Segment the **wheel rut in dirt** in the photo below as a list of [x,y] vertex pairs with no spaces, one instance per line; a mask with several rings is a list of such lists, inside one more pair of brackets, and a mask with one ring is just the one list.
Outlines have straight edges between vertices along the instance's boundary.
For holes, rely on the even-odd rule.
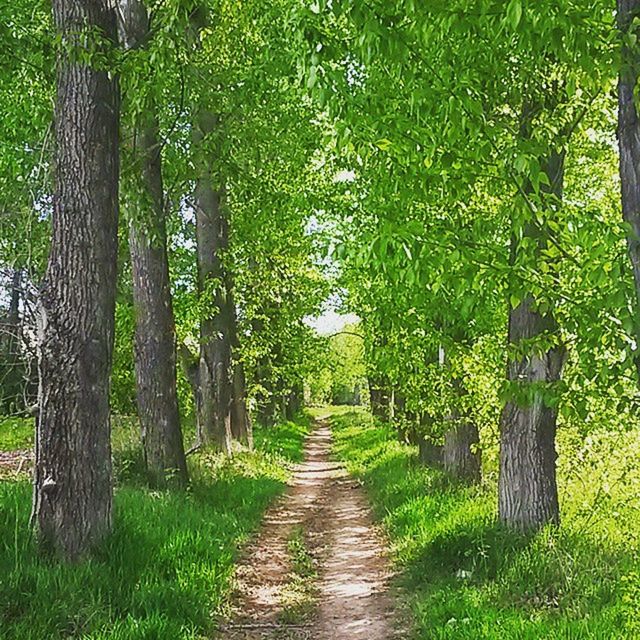
[[[220,627],[219,640],[277,639],[282,640],[389,640],[402,637],[389,588],[391,572],[384,545],[373,524],[371,513],[363,490],[331,456],[331,431],[327,422],[321,419],[306,441],[304,462],[296,466],[292,484],[285,496],[269,509],[257,538],[250,544],[237,571],[237,586],[231,618]],[[292,541],[302,537],[304,552],[313,560],[313,575],[296,576],[298,552],[292,555]],[[298,602],[291,605],[291,583],[298,584]]]

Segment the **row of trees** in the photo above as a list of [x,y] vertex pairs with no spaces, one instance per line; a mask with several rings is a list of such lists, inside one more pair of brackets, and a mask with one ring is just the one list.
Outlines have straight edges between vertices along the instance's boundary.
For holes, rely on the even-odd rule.
[[[308,228],[308,220],[331,183],[321,166],[322,118],[297,73],[297,53],[287,40],[290,2],[174,2],[149,4],[136,0],[53,0],[53,24],[46,4],[22,6],[8,18],[2,42],[11,52],[11,68],[3,75],[2,102],[12,106],[3,140],[10,152],[3,155],[2,226],[3,261],[8,271],[38,294],[35,320],[27,314],[25,288],[17,285],[6,323],[19,328],[14,369],[30,360],[28,346],[37,345],[39,378],[33,518],[42,547],[68,558],[78,558],[103,540],[112,528],[112,485],[110,417],[113,410],[131,411],[134,370],[135,401],[150,486],[158,488],[185,486],[188,480],[182,425],[185,417],[194,414],[198,447],[213,447],[230,454],[235,440],[252,446],[251,413],[266,424],[296,412],[302,400],[302,382],[312,364],[316,340],[303,318],[317,312],[328,291],[316,258],[323,242],[320,232]],[[28,410],[29,400],[13,393],[2,380],[7,412]],[[32,105],[24,109],[25,91]]]
[[[326,2],[321,0],[166,2],[54,0],[52,27],[47,4],[19,2],[0,33],[9,63],[0,83],[3,104],[12,104],[1,136],[2,257],[20,299],[8,306],[6,326],[20,327],[19,360],[39,347],[39,392],[34,517],[43,544],[74,558],[98,542],[111,528],[110,398],[117,408],[130,409],[133,370],[149,480],[158,487],[187,482],[181,419],[193,404],[200,444],[230,451],[233,439],[251,441],[248,399],[264,423],[298,407],[304,378],[314,366],[315,343],[303,319],[317,310],[330,289],[317,257],[327,230],[337,236],[333,253],[348,306],[360,316],[373,412],[398,422],[402,437],[419,442],[427,459],[441,458],[452,474],[478,479],[479,446],[499,423],[500,454],[499,511],[502,521],[521,530],[559,521],[555,437],[558,419],[587,428],[609,412],[635,420],[640,331],[640,184],[638,180],[639,128],[634,96],[638,70],[638,3],[500,0]],[[16,321],[15,307],[24,314],[38,288],[38,325]]]
[[[336,153],[344,170],[343,195],[333,214],[343,234],[335,249],[352,310],[362,316],[373,411],[386,418],[392,408],[403,437],[421,444],[426,460],[441,461],[452,474],[479,479],[479,431],[489,444],[499,424],[499,517],[506,524],[524,531],[559,521],[555,439],[558,417],[586,431],[611,411],[619,415],[618,430],[636,423],[639,340],[639,130],[637,98],[639,3],[475,0],[420,3],[409,0],[386,2],[374,0],[349,4],[317,2],[305,19],[313,46],[310,70],[317,99],[327,104],[336,126]],[[616,122],[620,148],[619,174],[617,165]],[[619,184],[621,183],[624,219],[620,214]]]

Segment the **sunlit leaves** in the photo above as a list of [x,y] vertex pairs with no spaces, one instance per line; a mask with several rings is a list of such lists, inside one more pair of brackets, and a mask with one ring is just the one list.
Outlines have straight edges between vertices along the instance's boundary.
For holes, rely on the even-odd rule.
[[522,0],[510,0],[510,1],[507,7],[506,16],[507,21],[509,25],[513,30],[517,29],[517,28],[520,23],[522,16],[523,9],[522,4]]

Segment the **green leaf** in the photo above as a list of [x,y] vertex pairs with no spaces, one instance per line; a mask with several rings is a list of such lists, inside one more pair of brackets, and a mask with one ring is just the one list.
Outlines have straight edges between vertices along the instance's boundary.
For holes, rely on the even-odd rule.
[[315,85],[317,80],[317,68],[315,65],[310,67],[309,74],[307,81],[307,87],[308,89],[312,89]]
[[521,0],[511,0],[507,8],[507,20],[513,30],[517,29],[522,17],[522,4]]
[[392,143],[389,139],[385,138],[381,138],[383,139],[379,139],[376,143],[376,146],[383,151],[386,151],[390,149],[392,145]]

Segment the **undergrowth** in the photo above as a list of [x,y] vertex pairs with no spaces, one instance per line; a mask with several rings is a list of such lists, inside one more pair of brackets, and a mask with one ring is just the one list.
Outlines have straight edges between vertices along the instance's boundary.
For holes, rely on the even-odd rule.
[[285,487],[290,463],[300,458],[308,425],[307,419],[256,431],[257,452],[237,454],[230,460],[216,454],[198,454],[190,459],[191,485],[186,493],[151,492],[144,487],[136,465],[138,454],[125,426],[114,427],[114,452],[120,476],[115,498],[115,531],[94,559],[74,565],[54,564],[38,556],[27,526],[32,492],[27,480],[0,483],[0,639],[5,640],[51,640],[75,638],[86,640],[171,640],[210,638],[218,616],[226,610],[235,556],[240,545],[258,525],[267,506]]
[[[415,623],[415,637],[420,639],[609,640],[640,638],[640,448],[637,435],[618,442],[616,447],[604,446],[616,435],[597,434],[597,447],[591,441],[572,442],[568,435],[561,436],[559,465],[563,521],[559,529],[549,528],[527,538],[497,526],[495,473],[489,472],[483,486],[469,487],[452,483],[442,472],[419,465],[415,449],[399,442],[393,429],[374,423],[364,412],[353,411],[332,417],[335,454],[364,482],[378,518],[382,521],[392,545],[395,560],[400,568]],[[611,456],[602,453],[615,448]]]

